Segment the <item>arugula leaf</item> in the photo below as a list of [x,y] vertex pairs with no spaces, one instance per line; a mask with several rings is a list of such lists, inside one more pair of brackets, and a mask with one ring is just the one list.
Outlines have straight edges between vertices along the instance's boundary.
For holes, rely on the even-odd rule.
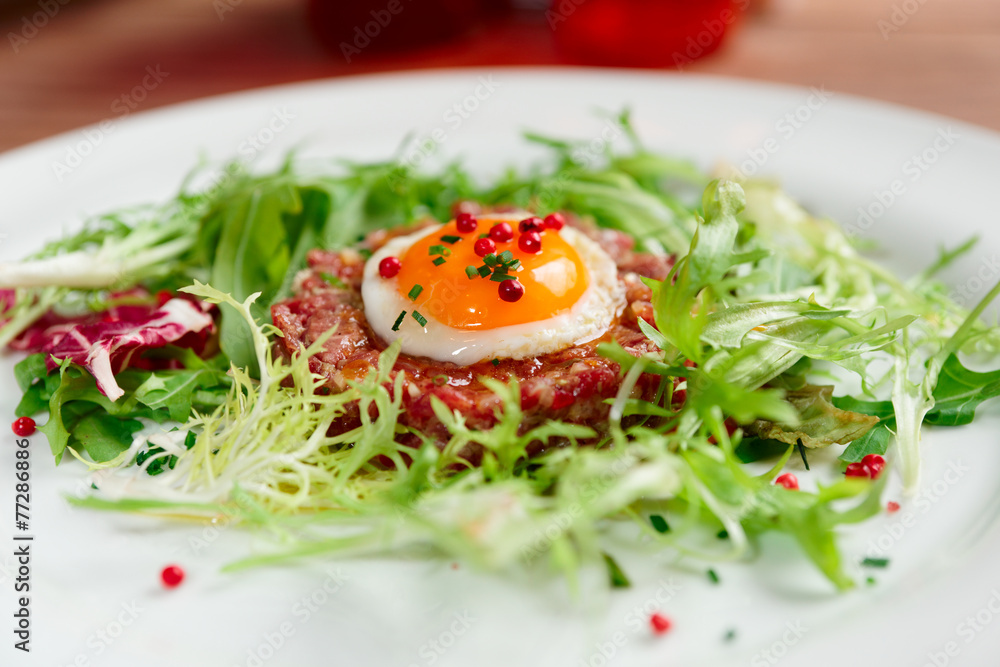
[[852,442],[841,455],[839,459],[848,463],[861,461],[866,456],[870,454],[884,455],[887,451],[891,433],[890,429],[894,426],[895,420],[879,422],[865,434]]
[[881,421],[893,419],[895,413],[891,401],[887,400],[881,401],[869,401],[849,396],[833,397],[832,402],[835,407],[845,410],[878,417]]
[[992,372],[982,373],[968,370],[953,353],[946,359],[933,392],[935,403],[934,407],[926,416],[924,422],[928,424],[946,426],[964,425],[973,422],[977,406],[986,400],[1000,395],[1000,370]]
[[37,353],[29,356],[17,363],[14,368],[15,378],[20,389],[23,393],[28,390],[36,380],[44,378],[49,374],[46,365],[45,355],[41,353]]
[[59,378],[58,374],[49,375],[46,366],[44,354],[38,353],[24,359],[15,366],[15,375],[19,386],[24,394],[15,409],[16,416],[20,417],[33,416],[47,410],[52,393],[59,387]]
[[131,446],[134,433],[142,428],[142,424],[136,419],[124,419],[107,414],[95,407],[95,409],[75,420],[72,433],[73,445],[79,444],[95,462],[100,463],[112,460]]
[[127,369],[115,377],[126,393],[114,403],[98,390],[95,379],[81,367],[65,362],[60,369],[38,381],[26,392],[19,409],[36,408],[35,413],[47,407],[49,414],[47,422],[39,428],[47,437],[55,460],[59,463],[67,447],[86,452],[97,462],[111,460],[131,444],[131,434],[142,426],[139,417],[161,423],[169,419],[186,421],[194,404],[205,409],[216,406],[228,392],[231,382],[221,370],[205,367],[193,370],[150,371]]
[[741,463],[748,463],[780,456],[788,451],[789,447],[787,443],[771,440],[762,439],[748,435],[741,440],[739,444],[734,450],[734,454]]
[[109,413],[124,408],[126,401],[118,403],[110,401],[97,390],[94,378],[79,368],[64,362],[59,369],[60,384],[51,395],[49,402],[49,417],[45,424],[37,429],[46,435],[57,464],[61,461],[62,456],[70,442],[71,430],[86,415],[102,407]]
[[[977,406],[984,401],[1000,395],[1000,371],[982,373],[968,370],[953,353],[945,360],[932,395],[935,402],[934,407],[924,417],[923,423],[940,426],[956,426],[972,423]],[[834,398],[833,403],[840,409],[877,416],[883,421],[861,438],[853,442],[841,456],[841,460],[852,462],[860,461],[866,453],[884,454],[888,445],[891,429],[895,428],[894,409],[891,401],[866,401],[847,396]]]
[[285,213],[283,217],[290,250],[288,267],[277,291],[272,297],[270,303],[291,296],[295,273],[305,266],[308,251],[320,245],[322,231],[331,214],[331,198],[327,192],[313,187],[303,187],[298,191],[302,206],[296,214]]
[[[263,295],[254,305],[253,313],[256,320],[265,323],[270,321],[267,307],[285,283],[294,249],[300,257],[304,256],[304,246],[317,238],[326,218],[305,219],[303,215],[303,200],[299,189],[284,179],[253,179],[221,197],[203,221],[199,236],[199,250],[211,265],[210,281],[217,289],[230,294],[239,301],[257,292]],[[248,368],[254,374],[259,373],[247,324],[226,304],[220,304],[220,345],[228,357],[239,366]],[[315,195],[310,194],[310,203],[315,208]],[[306,242],[299,246],[300,238]]]
[[136,400],[153,410],[165,409],[172,420],[181,422],[186,421],[190,414],[197,390],[208,388],[216,388],[220,392],[229,385],[225,374],[208,368],[192,370],[173,370],[152,372],[134,392]]

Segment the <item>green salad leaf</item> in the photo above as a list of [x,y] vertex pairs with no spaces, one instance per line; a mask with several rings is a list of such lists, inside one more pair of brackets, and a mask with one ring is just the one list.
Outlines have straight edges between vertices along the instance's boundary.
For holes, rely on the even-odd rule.
[[807,385],[799,389],[788,391],[785,398],[796,410],[798,421],[794,425],[759,420],[743,427],[746,433],[763,439],[776,440],[792,445],[799,443],[809,448],[824,447],[834,444],[852,442],[864,437],[878,421],[875,417],[839,409],[830,402],[834,388],[830,386],[817,386]]
[[984,401],[1000,395],[1000,371],[985,373],[975,372],[968,369],[961,363],[956,355],[952,354],[945,361],[933,392],[934,406],[925,419],[925,423],[943,426],[955,426],[971,423],[975,416],[976,408]]

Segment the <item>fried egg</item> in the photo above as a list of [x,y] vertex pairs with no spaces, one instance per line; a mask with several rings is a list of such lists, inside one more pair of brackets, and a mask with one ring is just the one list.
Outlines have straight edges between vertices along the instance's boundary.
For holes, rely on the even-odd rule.
[[[366,315],[374,332],[389,343],[400,339],[402,353],[465,365],[495,359],[523,359],[549,353],[599,338],[608,330],[625,306],[625,291],[612,258],[596,243],[573,227],[518,228],[530,214],[513,213],[478,217],[472,231],[468,219],[461,226],[455,220],[390,240],[369,259],[365,266],[361,293]],[[493,252],[482,255],[484,247],[475,245],[483,236],[493,242]],[[532,239],[520,239],[533,233]]]

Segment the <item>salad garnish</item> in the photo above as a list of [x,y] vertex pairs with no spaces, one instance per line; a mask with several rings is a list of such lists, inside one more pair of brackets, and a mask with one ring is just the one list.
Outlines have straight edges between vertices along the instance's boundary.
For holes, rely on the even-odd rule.
[[[909,493],[920,486],[922,428],[969,424],[981,402],[1000,394],[1000,371],[974,372],[962,359],[969,352],[997,358],[1000,330],[980,319],[1000,284],[969,311],[952,301],[936,274],[972,247],[943,250],[938,263],[906,281],[867,259],[835,223],[812,215],[771,181],[709,178],[687,162],[655,153],[638,143],[626,113],[619,119],[634,144],[628,152],[609,152],[602,163],[578,161],[573,142],[528,136],[552,148],[554,161],[527,171],[510,170],[483,186],[459,162],[425,174],[397,162],[350,164],[318,173],[291,159],[274,173],[252,174],[232,167],[219,187],[199,191],[189,179],[171,203],[102,215],[25,261],[0,265],[0,344],[29,354],[14,371],[21,391],[14,431],[38,415],[57,463],[68,453],[90,468],[96,492],[75,503],[88,507],[208,518],[221,514],[278,536],[273,551],[235,562],[233,569],[299,556],[394,552],[422,546],[491,570],[546,563],[575,583],[581,566],[602,563],[613,587],[629,584],[603,537],[609,526],[628,520],[634,532],[682,557],[717,561],[747,557],[755,540],[768,530],[788,533],[837,590],[855,585],[836,542],[838,529],[881,512],[886,481],[895,468]],[[309,364],[334,330],[287,358],[275,354],[269,306],[289,296],[310,248],[344,249],[362,259],[372,254],[364,239],[383,230],[428,220],[449,221],[456,204],[530,211],[521,239],[532,250],[543,229],[561,230],[569,212],[591,225],[624,231],[646,252],[676,257],[666,280],[644,280],[653,293],[652,312],[638,323],[658,352],[635,357],[617,343],[602,342],[599,353],[620,365],[623,379],[606,424],[588,426],[554,419],[526,429],[516,380],[483,379],[499,400],[493,429],[471,429],[463,415],[434,400],[433,410],[450,435],[444,446],[399,424],[403,375],[392,372],[401,351],[396,343],[334,393]],[[500,294],[514,302],[524,292],[497,246],[515,238],[512,226],[500,222],[473,242],[484,265],[465,267],[469,280],[498,277]],[[655,401],[634,398],[632,388],[647,375],[659,382]],[[460,233],[473,234],[484,218],[464,211],[455,220]],[[807,460],[807,450],[839,450],[836,467]],[[349,413],[359,415],[360,427],[338,434],[330,427]],[[431,254],[444,263],[458,237],[444,236]],[[399,273],[399,258],[378,265],[383,279]],[[426,318],[414,310],[399,313],[394,332],[408,315],[424,326]],[[484,453],[475,464],[462,455],[472,443]],[[654,632],[670,629],[667,618],[653,616]],[[532,444],[560,443],[530,457]],[[329,276],[332,289],[348,288],[341,276]],[[844,391],[846,377],[856,378],[861,390]]]

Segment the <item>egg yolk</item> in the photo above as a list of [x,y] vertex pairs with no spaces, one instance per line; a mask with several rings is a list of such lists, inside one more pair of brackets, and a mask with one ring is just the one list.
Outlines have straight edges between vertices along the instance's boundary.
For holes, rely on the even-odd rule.
[[[475,232],[460,234],[453,220],[413,243],[400,258],[401,267],[397,276],[399,292],[422,314],[452,328],[468,330],[486,330],[538,321],[558,315],[572,308],[585,292],[589,281],[589,275],[575,248],[556,231],[549,229],[541,231],[541,249],[534,253],[523,252],[518,246],[519,234],[517,220],[481,217]],[[470,278],[466,267],[478,269],[486,263],[475,253],[474,244],[498,222],[507,222],[514,230],[513,239],[496,243],[496,256],[509,250],[521,266],[509,272],[525,288],[522,297],[513,303],[500,299],[498,288],[500,283],[478,274]],[[415,299],[409,299],[416,286],[421,288]],[[433,263],[443,256],[444,262]]]

